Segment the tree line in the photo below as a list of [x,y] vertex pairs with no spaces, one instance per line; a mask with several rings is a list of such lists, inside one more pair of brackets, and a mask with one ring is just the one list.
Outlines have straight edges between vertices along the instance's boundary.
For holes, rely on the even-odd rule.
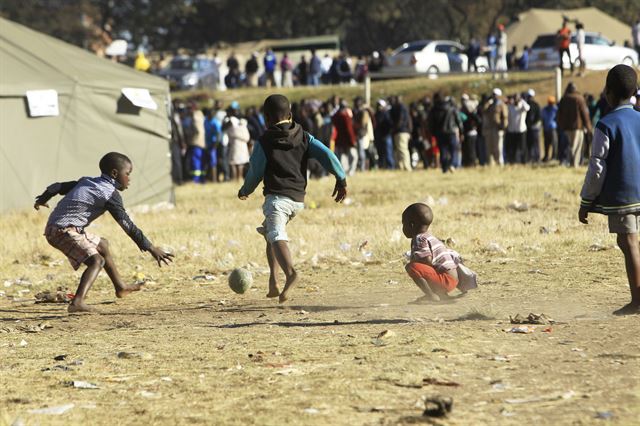
[[220,44],[272,38],[289,38],[330,34],[339,34],[344,46],[351,54],[365,54],[372,51],[395,47],[408,40],[439,38],[452,39],[466,42],[472,35],[482,39],[499,23],[507,24],[529,8],[563,9],[594,6],[628,24],[632,24],[640,15],[640,1],[634,0],[329,0],[165,0],[0,0],[0,15],[87,49],[97,39],[129,38],[134,45],[146,43],[156,50],[169,50],[183,48],[198,50]]

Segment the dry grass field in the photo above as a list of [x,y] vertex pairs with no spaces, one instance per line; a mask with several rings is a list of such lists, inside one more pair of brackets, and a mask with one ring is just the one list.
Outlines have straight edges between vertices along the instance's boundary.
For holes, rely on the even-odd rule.
[[[254,228],[262,221],[260,193],[243,202],[236,199],[237,184],[179,187],[175,209],[155,212],[132,208],[132,217],[154,242],[171,248],[176,256],[174,265],[159,270],[148,255],[141,254],[110,217],[102,217],[90,229],[109,239],[124,277],[148,281],[144,291],[116,301],[106,274],[99,277],[87,301],[101,310],[101,315],[69,316],[64,304],[34,304],[34,294],[64,286],[74,291],[79,276],[41,236],[47,213],[33,211],[4,215],[0,222],[0,390],[0,424],[132,424],[396,425],[421,423],[446,425],[545,424],[552,425],[637,424],[640,416],[640,336],[637,317],[616,318],[610,313],[629,299],[622,257],[607,231],[604,217],[593,216],[589,227],[577,223],[578,193],[585,171],[555,167],[465,170],[444,177],[439,171],[374,172],[349,179],[349,204],[337,205],[331,201],[332,180],[310,181],[306,210],[289,225],[292,253],[303,280],[285,306],[265,298],[267,279],[264,243]],[[447,305],[410,305],[420,293],[403,271],[403,254],[410,246],[400,231],[400,213],[409,203],[428,200],[435,212],[433,232],[453,245],[480,276],[480,288]],[[556,324],[537,326],[532,334],[510,333],[510,316],[532,313],[551,316]],[[226,273],[240,265],[254,272],[254,289],[237,296],[227,286]],[[447,418],[422,417],[424,398],[437,395],[453,398],[453,410]],[[73,388],[72,381],[90,382],[98,389]],[[37,412],[59,408],[62,415]],[[516,201],[527,204],[518,210],[510,207]]]

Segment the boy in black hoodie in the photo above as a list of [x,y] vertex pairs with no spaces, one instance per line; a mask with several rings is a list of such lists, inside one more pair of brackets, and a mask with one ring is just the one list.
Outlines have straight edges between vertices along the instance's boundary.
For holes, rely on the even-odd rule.
[[[329,172],[336,177],[336,184],[332,195],[336,202],[341,202],[346,196],[346,176],[337,157],[321,142],[303,130],[301,126],[293,121],[289,101],[284,95],[273,94],[267,97],[264,103],[264,112],[267,129],[254,148],[250,160],[250,166],[243,185],[238,192],[238,197],[243,201],[255,190],[261,180],[264,180],[264,188],[265,202],[262,209],[266,219],[258,230],[267,240],[266,251],[270,272],[268,297],[279,297],[279,303],[285,302],[291,289],[296,285],[298,277],[294,268],[288,245],[288,237],[286,233],[286,224],[300,211],[304,208],[304,199],[307,182],[307,163],[309,158],[314,158]],[[282,293],[278,289],[276,276],[278,264],[287,277]]]

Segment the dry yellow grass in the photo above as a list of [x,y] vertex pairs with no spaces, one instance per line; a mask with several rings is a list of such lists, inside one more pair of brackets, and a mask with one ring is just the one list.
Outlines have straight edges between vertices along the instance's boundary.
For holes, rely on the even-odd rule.
[[[356,176],[349,181],[351,205],[337,205],[330,200],[332,180],[310,181],[307,203],[314,201],[319,207],[305,210],[289,226],[293,254],[303,280],[285,307],[266,299],[264,243],[254,229],[262,219],[259,193],[244,203],[236,199],[237,184],[180,187],[177,191],[178,207],[165,212],[134,213],[135,221],[153,241],[173,248],[177,258],[173,266],[159,270],[148,255],[140,254],[109,216],[98,220],[92,231],[110,239],[123,275],[132,280],[139,273],[151,281],[143,292],[116,302],[106,275],[98,278],[88,302],[97,306],[104,315],[68,316],[64,305],[46,305],[0,297],[0,425],[22,418],[26,424],[341,424],[409,424],[421,421],[420,398],[440,393],[454,398],[452,415],[438,424],[592,424],[598,412],[611,412],[615,424],[632,425],[640,418],[640,337],[636,318],[615,318],[609,313],[627,301],[628,292],[621,254],[614,246],[603,217],[594,216],[589,227],[577,223],[578,192],[585,171],[557,167],[464,170],[444,177],[439,171],[379,172]],[[400,235],[400,213],[411,202],[433,199],[435,235],[455,239],[455,247],[481,276],[481,288],[453,304],[438,306],[407,305],[420,294],[404,273],[401,257],[409,242]],[[7,295],[26,300],[39,290],[76,285],[78,277],[41,235],[47,214],[33,211],[3,216],[0,222],[0,279],[25,278],[31,285],[0,286]],[[548,334],[540,328],[528,335],[506,333],[510,314],[544,313],[559,321]],[[248,266],[255,274],[255,290],[241,296],[229,291],[224,273],[235,266]],[[30,410],[71,403],[75,406],[62,415],[31,414]],[[70,380],[84,380],[100,386],[95,391],[64,386]],[[460,387],[421,384],[424,377],[455,381]],[[523,213],[507,207],[515,200],[529,204]],[[489,243],[497,243],[505,253],[487,251]],[[391,330],[396,335],[374,340],[384,330]],[[370,259],[357,249],[365,240]],[[41,371],[58,365],[67,366],[70,370]],[[132,353],[139,358],[119,358],[118,352]],[[43,322],[52,327],[31,333]],[[68,354],[65,361],[53,360],[54,356]],[[193,279],[200,275],[212,275],[215,279]]]

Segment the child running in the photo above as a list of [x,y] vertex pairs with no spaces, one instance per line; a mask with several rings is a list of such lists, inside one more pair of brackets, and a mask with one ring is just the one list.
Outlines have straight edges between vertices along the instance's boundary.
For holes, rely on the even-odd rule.
[[418,304],[443,301],[452,298],[447,294],[457,288],[463,293],[477,287],[476,274],[468,268],[463,265],[460,255],[446,246],[428,231],[433,220],[433,212],[428,205],[421,203],[415,203],[406,208],[402,215],[403,232],[406,237],[411,239],[411,253],[410,260],[405,269],[409,275],[424,294],[412,303]]
[[44,234],[49,244],[59,250],[67,256],[75,271],[84,263],[87,267],[82,275],[74,299],[68,307],[68,313],[96,312],[95,308],[85,305],[85,297],[103,266],[115,288],[116,297],[121,298],[141,288],[141,284],[131,285],[124,284],[118,272],[107,240],[85,231],[86,227],[105,212],[109,212],[142,251],[148,251],[158,263],[158,267],[163,263],[168,264],[174,256],[154,246],[135,225],[126,213],[119,191],[123,191],[129,187],[132,162],[127,156],[112,151],[101,158],[99,165],[102,174],[98,177],[84,177],[79,180],[52,184],[35,200],[34,208],[38,211],[41,206],[49,207],[47,203],[56,194],[65,195],[52,212],[48,220]]
[[[293,121],[289,101],[284,95],[275,94],[268,96],[264,102],[264,112],[267,129],[254,148],[250,160],[250,165],[243,185],[238,192],[238,197],[243,201],[252,193],[263,179],[265,201],[263,205],[264,222],[258,230],[267,240],[266,253],[270,270],[268,298],[279,297],[279,302],[283,303],[288,300],[290,292],[297,282],[298,276],[294,268],[288,245],[288,236],[286,232],[286,224],[302,210],[307,182],[307,163],[310,158],[316,159],[325,169],[336,177],[336,184],[332,195],[336,202],[341,202],[347,196],[346,175],[337,158],[324,144],[303,130],[301,126]],[[280,292],[277,283],[277,265],[284,271],[286,279],[284,289]]]
[[640,249],[638,235],[640,231],[640,112],[635,110],[629,101],[631,97],[637,89],[638,78],[634,69],[626,65],[617,65],[608,72],[604,91],[608,104],[614,109],[598,121],[593,138],[591,155],[587,172],[581,193],[581,203],[579,211],[579,221],[588,224],[588,214],[592,212],[607,215],[610,233],[617,233],[617,243],[624,255],[627,276],[631,294],[631,302],[612,313],[616,315],[640,314]]

